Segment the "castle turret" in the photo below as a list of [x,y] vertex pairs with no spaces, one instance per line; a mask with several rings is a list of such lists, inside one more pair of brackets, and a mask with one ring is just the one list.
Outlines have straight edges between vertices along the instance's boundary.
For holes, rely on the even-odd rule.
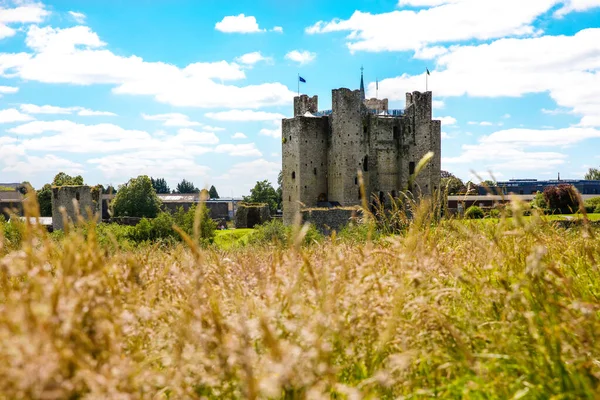
[[366,98],[364,84],[363,73],[364,69],[361,65],[361,76],[360,87],[361,99],[363,102]]
[[303,94],[303,95],[294,97],[294,116],[304,116],[308,112],[312,114],[316,113],[318,110],[318,96],[309,97]]

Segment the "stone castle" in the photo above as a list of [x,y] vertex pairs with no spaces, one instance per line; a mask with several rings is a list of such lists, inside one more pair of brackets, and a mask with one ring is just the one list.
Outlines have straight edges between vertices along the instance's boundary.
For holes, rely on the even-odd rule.
[[[361,73],[360,91],[343,88],[332,90],[332,110],[318,111],[318,97],[303,95],[294,98],[294,117],[282,121],[283,221],[287,224],[293,223],[296,215],[302,208],[337,205],[350,206],[362,204],[358,171],[362,171],[366,194],[370,199],[375,195],[383,202],[407,189],[422,195],[429,195],[439,188],[441,164],[441,121],[432,119],[432,91],[406,93],[406,105],[404,110],[388,110],[388,99],[365,98],[364,81]],[[409,186],[409,177],[414,174],[416,166],[423,156],[432,150],[435,155]]]

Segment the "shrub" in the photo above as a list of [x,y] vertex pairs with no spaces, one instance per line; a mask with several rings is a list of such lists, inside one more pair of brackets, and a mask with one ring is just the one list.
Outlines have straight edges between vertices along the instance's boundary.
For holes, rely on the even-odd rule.
[[470,206],[465,212],[464,217],[468,219],[480,219],[484,218],[484,213],[482,209],[480,207],[476,206]]
[[550,211],[557,213],[575,213],[579,207],[579,202],[576,189],[572,185],[566,184],[559,184],[561,185],[547,187],[544,191],[543,194]]
[[279,220],[274,219],[261,225],[257,226],[252,234],[249,238],[249,244],[278,244],[282,245],[287,243],[292,228],[286,226]]
[[202,205],[199,210],[195,204],[186,211],[181,206],[173,216],[174,223],[191,237],[195,237],[194,227],[197,220],[198,234],[198,240],[200,244],[212,244],[214,240],[217,223],[210,218],[210,210]]
[[538,191],[535,196],[531,203],[530,203],[532,208],[537,209],[541,211],[546,211],[548,207],[548,205],[544,196],[544,193]]
[[595,197],[585,200],[584,205],[584,207],[587,213],[595,213],[599,212],[595,210],[600,210],[600,196],[596,197]]

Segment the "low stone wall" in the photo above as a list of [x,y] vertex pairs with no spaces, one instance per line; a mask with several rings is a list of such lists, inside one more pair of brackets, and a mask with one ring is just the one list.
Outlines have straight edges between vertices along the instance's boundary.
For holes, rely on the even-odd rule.
[[354,207],[350,208],[314,208],[302,210],[301,213],[303,222],[308,222],[312,224],[323,234],[328,235],[335,231],[339,231],[345,227],[350,221],[362,218],[362,210],[358,207]]
[[235,217],[235,224],[236,228],[253,228],[270,220],[270,211],[267,204],[257,204],[239,203]]
[[[555,220],[550,223],[553,225],[562,228],[567,229],[577,227],[582,227],[584,223],[582,219],[575,219],[571,220]],[[591,227],[596,228],[600,228],[600,221],[590,221],[589,223]]]
[[4,216],[6,220],[10,220],[11,213],[15,212],[14,213],[19,216],[23,215],[23,206],[21,201],[0,201],[0,215]]

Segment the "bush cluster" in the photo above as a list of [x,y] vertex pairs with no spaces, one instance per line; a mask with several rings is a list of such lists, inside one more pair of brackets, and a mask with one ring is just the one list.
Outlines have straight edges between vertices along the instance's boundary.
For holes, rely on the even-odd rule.
[[[275,219],[256,227],[254,231],[249,238],[248,243],[254,245],[261,245],[272,244],[278,246],[284,246],[290,243],[293,237],[293,227],[284,225],[281,220]],[[322,241],[324,237],[313,225],[310,225],[304,236],[303,241],[304,244],[309,244]]]
[[586,200],[584,203],[584,207],[587,213],[600,213],[600,196]]
[[468,219],[483,219],[485,215],[483,211],[480,207],[476,206],[470,206],[465,212],[464,217]]

